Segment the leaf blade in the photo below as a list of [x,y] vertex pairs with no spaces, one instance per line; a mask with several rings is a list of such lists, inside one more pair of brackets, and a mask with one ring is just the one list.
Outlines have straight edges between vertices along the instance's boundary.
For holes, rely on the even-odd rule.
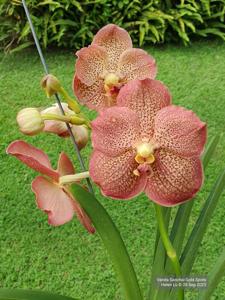
[[142,298],[141,292],[138,284],[136,275],[132,264],[124,243],[117,228],[116,227],[111,218],[103,207],[94,196],[80,186],[75,184],[71,185],[71,191],[76,199],[84,209],[91,219],[105,246],[111,258],[116,272],[120,280],[121,285],[124,291],[125,299],[130,300],[141,300]]

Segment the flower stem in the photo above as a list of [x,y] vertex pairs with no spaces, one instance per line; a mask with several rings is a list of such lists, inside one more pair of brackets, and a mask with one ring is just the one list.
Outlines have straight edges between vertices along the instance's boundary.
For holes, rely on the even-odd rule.
[[72,98],[71,98],[64,88],[61,85],[59,92],[64,98],[68,104],[69,108],[70,108],[76,113],[80,113],[80,108],[78,103]]
[[[156,215],[159,229],[161,238],[164,246],[166,250],[167,254],[167,255],[171,261],[174,271],[177,277],[182,276],[180,264],[175,250],[169,238],[165,224],[163,217],[162,208],[160,205],[155,204]],[[184,298],[184,290],[182,289],[178,289],[178,298],[179,300],[183,300]]]
[[43,120],[52,120],[65,122],[70,123],[74,125],[86,125],[89,129],[90,127],[90,125],[89,120],[85,119],[85,118],[73,115],[72,116],[66,115],[48,114],[42,114],[41,116]]
[[41,116],[43,120],[53,120],[57,121],[70,122],[71,118],[72,117],[64,115],[50,114],[42,114]]
[[59,183],[62,184],[69,184],[73,183],[78,182],[82,179],[88,178],[90,175],[89,176],[89,171],[84,172],[70,175],[65,175],[59,178]]

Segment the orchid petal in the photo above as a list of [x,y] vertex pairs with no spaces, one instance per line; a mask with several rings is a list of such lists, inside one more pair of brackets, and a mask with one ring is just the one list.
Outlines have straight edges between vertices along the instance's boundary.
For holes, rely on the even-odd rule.
[[45,120],[47,121],[44,121],[45,126],[43,131],[45,132],[54,133],[60,136],[64,137],[69,135],[67,127],[65,123],[60,121],[49,120]]
[[104,47],[107,52],[108,56],[108,63],[107,70],[112,72],[116,70],[120,55],[126,50],[130,48],[132,48],[132,41],[127,31],[113,24],[108,24],[99,30],[95,36],[93,40],[92,45],[96,45]]
[[68,222],[73,218],[74,212],[74,205],[73,201],[64,191],[60,186],[52,182],[41,176],[38,176],[33,180],[32,185],[32,189],[36,196],[37,205],[41,210],[45,211],[48,215],[48,220],[50,225],[57,226],[62,225]]
[[140,134],[140,130],[139,121],[135,112],[125,107],[113,107],[108,109],[107,109],[98,116],[92,123],[92,143],[95,150],[99,150],[109,156],[116,156],[127,151],[127,150],[132,149],[132,145],[136,142]]
[[137,49],[133,48],[134,49],[129,49],[123,52],[121,56],[120,57],[118,64],[118,72],[121,78],[126,82],[134,79],[138,79],[140,80],[148,78],[154,79],[156,75],[157,70],[156,65],[154,58],[150,56],[147,52],[141,49]]
[[91,46],[83,48],[75,53],[78,57],[75,68],[76,70],[76,74],[75,74],[81,81],[83,83],[89,86],[93,85],[95,82],[99,80],[104,73],[106,69],[106,66],[107,54],[104,48],[100,47],[96,45],[91,45]]
[[142,136],[145,136],[149,138],[152,137],[154,130],[154,119],[158,111],[171,103],[171,97],[169,92],[165,85],[163,85],[160,81],[148,79],[143,80],[135,80],[131,81],[122,87],[117,98],[117,106],[125,106],[135,111],[139,118],[142,131]]
[[155,156],[155,162],[152,166],[152,173],[148,180],[146,186],[145,191],[148,197],[155,202],[163,206],[173,206],[186,201],[193,198],[195,194],[199,191],[203,181],[203,174],[201,161],[198,157],[186,158],[175,155],[173,152],[166,151],[165,149],[161,149],[156,151]]
[[134,158],[135,154],[131,151],[124,153],[119,156],[115,157],[110,157],[98,151],[94,151],[91,158],[90,165],[90,175],[92,179],[96,184],[100,186],[102,193],[106,196],[114,198],[123,199],[128,199],[133,197],[137,195],[142,192],[146,184],[147,177],[145,173],[140,176],[136,176],[133,172],[138,166]]
[[71,161],[67,155],[63,152],[62,152],[59,157],[57,170],[60,176],[68,175],[73,174],[75,174],[75,170],[73,165]]
[[99,111],[106,107],[107,105],[107,98],[105,94],[104,84],[103,80],[97,80],[93,85],[89,86],[80,81],[78,77],[76,76],[75,75],[73,85],[74,93],[78,99],[80,103],[85,105],[91,109],[93,109]]
[[200,119],[191,111],[185,109],[181,107],[173,106],[171,105],[160,110],[157,114],[155,120],[155,127],[154,140],[159,146],[175,152],[176,154],[189,157],[199,155],[202,153],[206,140],[207,135],[206,124],[200,121]]
[[41,150],[21,140],[16,140],[9,145],[6,151],[9,154],[14,156],[21,161],[31,168],[38,172],[39,172],[57,181],[59,177],[59,176],[58,172],[53,169],[52,170],[51,164],[47,155]]

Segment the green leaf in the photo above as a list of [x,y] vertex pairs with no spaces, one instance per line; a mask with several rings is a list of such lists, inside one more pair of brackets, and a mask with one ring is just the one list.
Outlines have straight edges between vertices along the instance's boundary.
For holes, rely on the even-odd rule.
[[22,44],[21,44],[17,47],[9,51],[10,54],[21,51],[22,50],[29,47],[35,43],[33,42],[26,42]]
[[225,248],[224,250],[217,260],[208,276],[208,284],[207,288],[201,291],[199,300],[208,300],[219,283],[221,279],[225,274]]
[[182,270],[184,275],[188,275],[191,271],[193,265],[197,255],[197,252],[203,238],[204,234],[211,219],[213,213],[217,205],[219,199],[224,189],[225,185],[225,169],[218,177],[211,191],[207,200],[204,205],[199,217],[194,227],[186,245],[181,258]]
[[[155,280],[157,276],[163,276],[165,273],[165,267],[164,269],[165,261],[167,256],[166,253],[165,248],[160,237],[160,234],[158,228],[157,230],[155,242],[155,248],[153,262],[152,266],[151,281],[148,296],[149,299],[156,299],[156,297],[158,293],[158,288],[156,287]],[[169,225],[169,224],[171,212],[171,208],[166,207],[162,207],[163,216],[164,218],[165,224],[168,229]]]
[[18,42],[20,42],[20,40],[21,40],[25,37],[30,33],[30,29],[29,22],[26,22],[26,23],[23,29],[22,28],[22,32],[20,34],[20,38],[19,36]]
[[210,34],[218,36],[224,40],[225,40],[225,33],[224,33],[218,29],[216,28],[206,28],[208,29],[200,30],[196,31],[197,34],[205,37],[209,35]]
[[38,291],[24,290],[0,289],[0,300],[75,300],[75,298],[68,297],[50,293],[46,292]]
[[139,286],[137,280],[135,272],[123,241],[118,230],[110,217],[104,208],[97,200],[94,196],[80,186],[75,184],[71,185],[71,190],[75,198],[80,204],[89,216],[92,221],[104,244],[109,254],[113,264],[118,276],[126,300],[141,300],[142,298]]

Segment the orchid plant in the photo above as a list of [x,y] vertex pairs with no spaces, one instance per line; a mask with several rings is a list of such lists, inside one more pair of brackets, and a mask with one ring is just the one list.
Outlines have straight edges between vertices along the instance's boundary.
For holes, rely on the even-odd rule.
[[[199,217],[185,245],[184,238],[194,202],[194,198],[202,187],[205,169],[215,150],[220,137],[214,137],[204,150],[207,137],[207,126],[194,112],[172,104],[172,98],[168,89],[163,83],[155,79],[157,71],[156,63],[153,57],[143,50],[133,48],[131,38],[125,30],[113,24],[109,24],[97,32],[91,45],[78,51],[73,82],[74,93],[77,99],[71,98],[55,76],[47,75],[41,80],[41,85],[49,98],[58,92],[64,100],[62,104],[65,114],[61,113],[58,103],[44,109],[34,108],[24,108],[17,114],[17,122],[22,133],[30,136],[45,132],[55,134],[64,139],[69,136],[68,123],[75,138],[77,145],[80,150],[86,146],[91,131],[92,152],[88,171],[76,174],[72,163],[65,153],[60,154],[57,170],[53,169],[47,155],[41,150],[22,140],[13,141],[7,148],[7,153],[14,156],[29,167],[40,173],[32,182],[32,189],[35,195],[38,208],[47,214],[49,225],[58,226],[70,222],[75,214],[86,230],[91,234],[98,233],[110,255],[123,291],[122,299],[133,300],[142,300],[146,294],[141,291],[131,261],[119,232],[109,215],[91,191],[86,186],[85,180],[89,177],[105,197],[122,200],[131,199],[144,191],[148,200],[153,201],[158,224],[150,288],[146,300],[185,299],[185,287],[180,285],[176,288],[161,289],[157,284],[157,277],[174,276],[178,279],[189,276],[204,233],[221,194],[225,183],[225,172],[221,173],[203,207]],[[199,299],[205,300],[209,298],[224,273],[225,257],[223,253],[209,275],[207,287],[200,291]],[[81,110],[80,105],[86,105],[89,109],[97,111],[98,115],[92,122]],[[64,296],[45,295],[46,299],[72,299]],[[171,207],[180,205],[174,219],[171,219]],[[29,291],[22,291],[20,295],[29,299],[34,299]],[[1,291],[0,296],[15,296],[15,292]]]

